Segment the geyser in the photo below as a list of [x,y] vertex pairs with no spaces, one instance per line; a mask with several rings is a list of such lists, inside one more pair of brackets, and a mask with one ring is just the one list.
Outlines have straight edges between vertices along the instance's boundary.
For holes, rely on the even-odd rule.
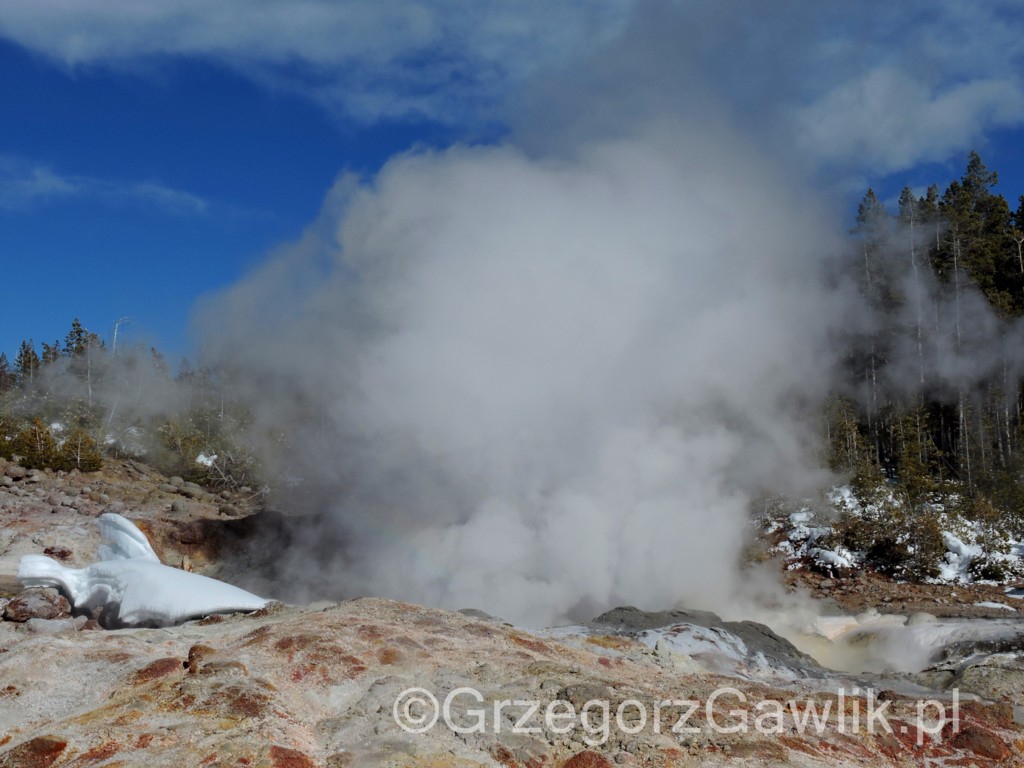
[[821,284],[819,264],[833,242],[808,201],[777,185],[781,174],[725,127],[712,134],[666,120],[637,129],[627,137],[586,143],[567,155],[528,156],[512,147],[463,147],[399,156],[368,183],[342,177],[307,236],[228,292],[208,302],[200,316],[210,355],[254,407],[253,435],[265,436],[268,465],[294,481],[278,502],[294,508],[301,496],[329,514],[296,520],[273,593],[284,598],[376,594],[453,608],[475,606],[512,620],[542,623],[593,615],[611,605],[721,607],[734,591],[750,496],[768,487],[792,489],[815,477],[808,414],[827,387],[830,331],[844,303]]

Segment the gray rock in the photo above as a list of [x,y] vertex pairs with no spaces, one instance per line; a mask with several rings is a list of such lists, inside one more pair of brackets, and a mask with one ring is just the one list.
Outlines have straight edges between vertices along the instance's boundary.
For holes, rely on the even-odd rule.
[[646,630],[670,626],[674,624],[687,623],[708,627],[722,625],[722,620],[718,615],[710,611],[690,610],[675,610],[655,612],[642,611],[632,606],[613,608],[593,619],[588,625],[596,628],[603,629],[611,628],[628,633],[637,633]]
[[31,618],[25,624],[28,631],[37,634],[55,634],[59,632],[77,631],[81,629],[87,621],[87,617],[81,616],[74,618],[47,619],[41,618]]
[[178,492],[188,498],[196,499],[203,495],[204,493],[203,489],[198,485],[191,482],[187,482],[177,490]]
[[168,481],[169,485],[176,487],[182,487],[185,483],[184,479],[179,476],[172,476]]
[[29,472],[26,478],[26,482],[33,483],[40,483],[46,480],[47,478],[46,474],[38,469],[34,469]]
[[188,512],[189,508],[188,502],[184,500],[180,499],[175,499],[171,504],[171,512],[183,513]]
[[9,488],[15,485],[14,479],[5,475],[0,478],[0,486]]
[[23,479],[28,475],[28,471],[24,468],[17,464],[9,464],[4,471],[5,476],[10,478],[13,480],[19,480]]
[[715,612],[685,609],[656,612],[645,612],[633,607],[619,607],[602,614],[589,623],[592,628],[605,631],[609,628],[616,629],[625,634],[637,634],[643,631],[681,624],[688,624],[727,632],[740,639],[746,646],[751,657],[761,654],[774,665],[790,669],[811,677],[826,677],[829,673],[811,657],[798,650],[792,643],[778,635],[766,625],[751,621],[723,621]]
[[459,610],[456,612],[468,617],[488,621],[500,623],[504,623],[504,620],[487,613],[482,610],[474,608],[464,608]]

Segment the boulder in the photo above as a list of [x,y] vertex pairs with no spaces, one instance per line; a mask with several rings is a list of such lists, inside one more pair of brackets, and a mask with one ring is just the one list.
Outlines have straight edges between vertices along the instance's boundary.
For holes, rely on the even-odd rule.
[[4,470],[4,475],[16,481],[23,479],[28,475],[28,470],[17,464],[9,464]]
[[4,618],[9,621],[18,622],[26,622],[32,618],[47,619],[55,619],[69,617],[71,613],[71,606],[67,599],[55,589],[49,588],[31,588],[23,591],[9,601],[4,610]]

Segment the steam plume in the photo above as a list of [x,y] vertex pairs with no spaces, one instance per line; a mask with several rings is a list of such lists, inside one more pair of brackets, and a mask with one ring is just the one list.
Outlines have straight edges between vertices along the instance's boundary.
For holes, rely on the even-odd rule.
[[803,412],[827,387],[828,337],[837,302],[820,286],[818,264],[832,244],[802,199],[777,186],[777,172],[727,131],[712,138],[671,121],[638,128],[629,137],[588,143],[570,155],[529,157],[510,146],[410,154],[393,160],[370,184],[342,178],[308,236],[229,292],[206,305],[201,320],[212,341],[209,350],[257,400],[255,432],[290,441],[281,462],[300,482],[284,503],[295,506],[300,494],[327,515],[297,522],[298,537],[334,553],[317,561],[302,543],[290,549],[280,590],[297,596],[375,593],[450,607],[477,606],[515,620],[551,621],[626,602],[649,607],[719,604],[732,591],[751,493],[807,480],[811,450]]

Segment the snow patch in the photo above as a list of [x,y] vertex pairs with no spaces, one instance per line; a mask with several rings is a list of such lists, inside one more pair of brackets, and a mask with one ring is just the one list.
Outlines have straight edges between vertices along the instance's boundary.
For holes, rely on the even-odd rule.
[[967,544],[959,537],[948,531],[943,531],[942,536],[947,552],[943,561],[939,563],[940,579],[949,582],[965,583],[970,581],[968,570],[972,562],[983,555],[983,550],[980,546]]
[[103,543],[99,549],[100,561],[82,569],[71,569],[44,555],[25,555],[20,560],[17,578],[26,587],[57,587],[65,593],[76,609],[88,611],[95,609],[111,614],[116,622],[125,625],[149,625],[164,626],[215,613],[257,610],[265,606],[269,601],[232,585],[197,574],[170,567],[160,563],[144,534],[130,521],[115,513],[106,513],[98,519]]
[[976,602],[972,605],[979,607],[998,609],[1002,609],[1010,611],[1016,611],[1016,609],[1012,607],[1002,603],[991,601],[983,601],[979,602]]

